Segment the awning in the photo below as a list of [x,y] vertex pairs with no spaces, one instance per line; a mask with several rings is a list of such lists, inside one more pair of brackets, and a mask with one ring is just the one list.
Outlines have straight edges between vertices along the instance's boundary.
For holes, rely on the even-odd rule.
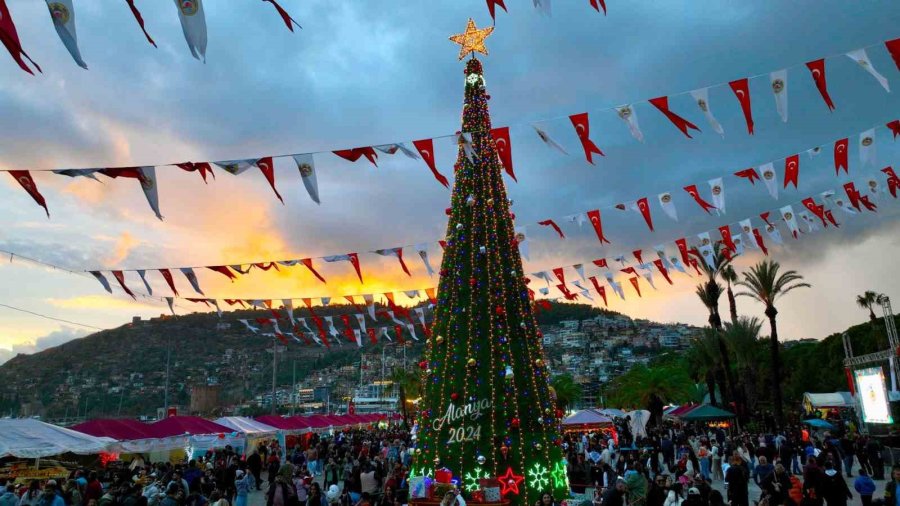
[[726,420],[735,418],[735,414],[719,408],[709,405],[701,405],[696,407],[680,417],[683,421],[707,421]]
[[577,412],[563,420],[562,425],[567,428],[578,428],[582,427],[587,428],[594,428],[604,426],[608,427],[613,425],[611,419],[605,416],[598,411],[592,409],[588,409]]
[[164,437],[182,435],[208,435],[229,434],[236,431],[232,428],[209,421],[200,417],[188,416],[175,416],[162,419],[148,426],[151,430],[154,437]]
[[811,408],[840,408],[853,407],[854,403],[853,398],[849,392],[815,393],[804,392],[803,403]]
[[116,441],[111,438],[97,437],[32,419],[0,419],[0,457],[37,458],[59,455],[69,452],[79,454],[97,454],[107,450]]
[[223,417],[215,420],[215,423],[232,429],[245,435],[257,437],[264,436],[271,436],[276,434],[278,430],[277,428],[254,419],[245,417]]
[[72,430],[97,437],[108,437],[119,441],[154,438],[148,425],[133,419],[95,419],[79,424],[70,427]]

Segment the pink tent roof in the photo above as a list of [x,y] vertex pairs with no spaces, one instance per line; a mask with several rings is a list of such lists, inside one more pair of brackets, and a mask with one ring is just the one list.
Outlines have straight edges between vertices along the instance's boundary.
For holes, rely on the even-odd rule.
[[684,415],[691,411],[697,407],[697,405],[684,405],[668,413],[667,412],[667,416],[674,417],[679,417]]
[[160,420],[148,426],[151,430],[154,437],[160,438],[186,434],[195,435],[199,435],[218,434],[222,433],[229,434],[236,431],[230,428],[199,417],[191,416],[175,416]]
[[302,421],[302,417],[285,417],[277,415],[266,415],[255,418],[256,420],[267,425],[283,430],[301,430],[309,428],[309,425]]
[[563,426],[589,426],[612,425],[612,420],[599,412],[599,411],[591,409],[587,409],[578,412],[564,419],[562,423]]
[[155,437],[150,426],[136,420],[130,419],[95,419],[70,427],[70,429],[86,434],[97,437],[108,437],[121,441],[145,439],[150,439]]
[[302,418],[304,422],[308,424],[310,428],[324,428],[333,425],[333,422],[324,415],[310,415],[312,416],[299,417],[297,418]]

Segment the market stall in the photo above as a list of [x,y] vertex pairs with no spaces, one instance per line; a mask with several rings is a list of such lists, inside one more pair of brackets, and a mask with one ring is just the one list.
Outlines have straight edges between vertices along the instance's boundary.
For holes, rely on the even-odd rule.
[[0,458],[10,456],[22,458],[37,458],[53,456],[69,453],[84,455],[98,454],[107,450],[117,441],[113,438],[92,436],[77,431],[49,424],[33,419],[0,419]]
[[111,452],[127,455],[132,454],[153,454],[160,455],[176,449],[183,449],[188,443],[189,437],[182,434],[162,437],[149,425],[132,419],[95,419],[71,427],[72,430],[97,437],[106,437],[115,439],[116,443],[110,446]]
[[202,455],[209,450],[219,449],[229,446],[233,448],[244,448],[246,440],[243,434],[229,427],[196,416],[173,416],[158,421],[148,426],[156,438],[165,438],[175,436],[188,436],[188,441],[183,450],[190,459]]
[[690,411],[678,417],[685,422],[698,422],[722,428],[727,428],[731,426],[731,422],[736,416],[735,414],[711,405],[706,404],[693,407]]
[[246,417],[223,417],[213,421],[218,424],[227,427],[244,436],[243,445],[239,448],[235,446],[235,450],[244,455],[248,454],[260,443],[274,438],[279,437],[279,429],[261,421]]
[[563,432],[576,432],[580,433],[589,432],[601,432],[618,443],[618,435],[612,420],[598,411],[593,409],[586,409],[578,412],[564,419],[562,423]]

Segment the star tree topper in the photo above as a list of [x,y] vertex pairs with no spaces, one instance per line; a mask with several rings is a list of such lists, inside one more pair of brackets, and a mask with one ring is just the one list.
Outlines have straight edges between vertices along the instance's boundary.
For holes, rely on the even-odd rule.
[[477,29],[474,20],[469,18],[466,29],[464,33],[453,35],[448,39],[460,45],[459,61],[463,59],[470,53],[479,52],[488,56],[488,51],[485,45],[485,40],[494,30],[493,26],[482,29]]

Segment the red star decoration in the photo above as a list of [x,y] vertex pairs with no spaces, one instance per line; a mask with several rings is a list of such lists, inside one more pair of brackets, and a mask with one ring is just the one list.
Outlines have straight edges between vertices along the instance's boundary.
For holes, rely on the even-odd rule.
[[519,493],[519,484],[523,482],[524,477],[520,475],[515,475],[511,467],[508,468],[505,474],[497,477],[501,487],[501,496],[506,496],[510,491],[518,495]]

